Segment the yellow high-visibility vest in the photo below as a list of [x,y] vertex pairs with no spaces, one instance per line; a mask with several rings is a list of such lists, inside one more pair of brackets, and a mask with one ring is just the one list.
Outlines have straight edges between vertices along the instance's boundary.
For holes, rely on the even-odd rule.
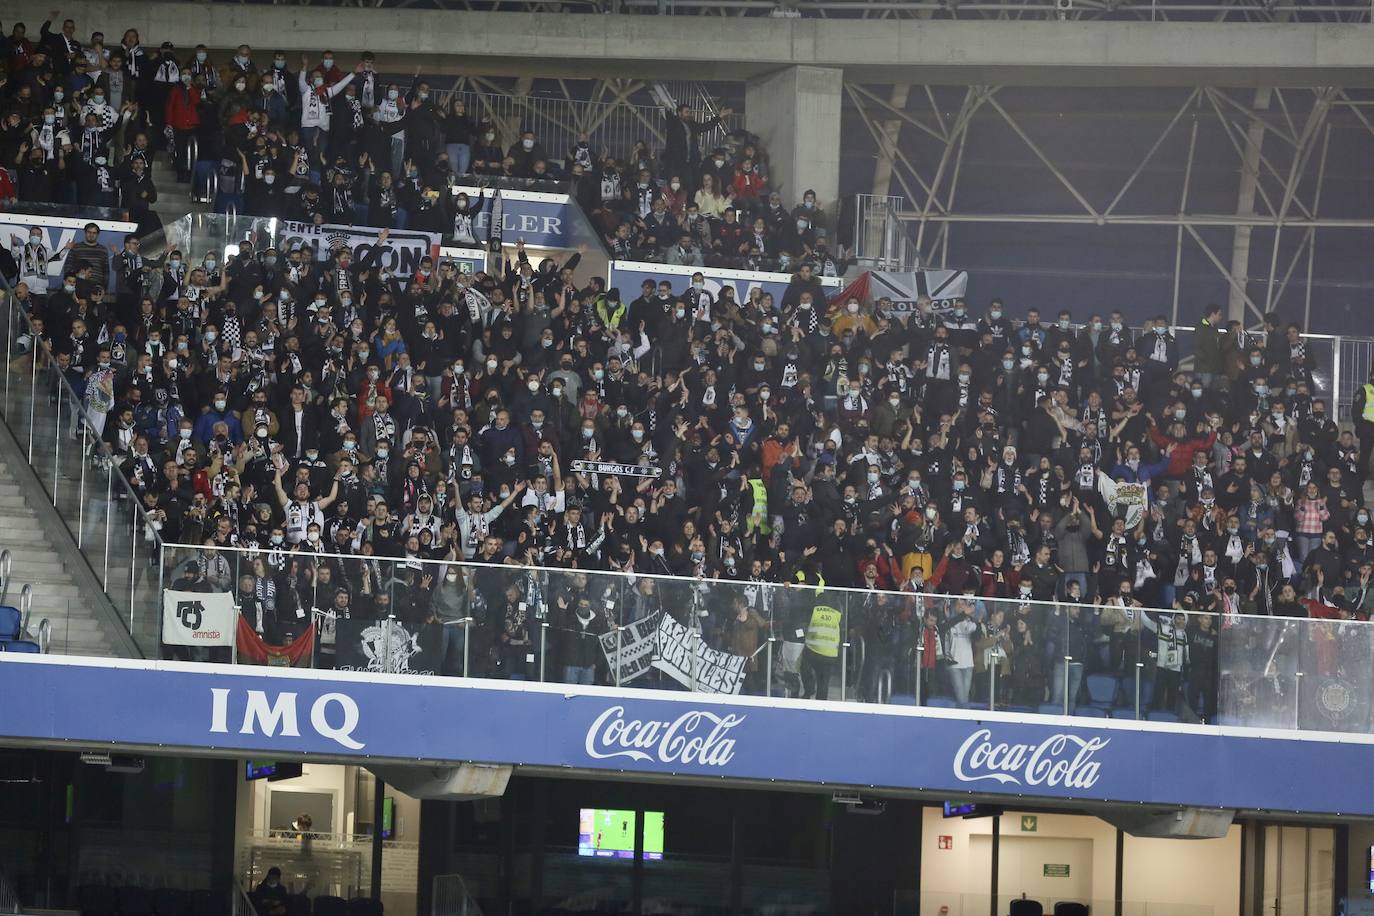
[[823,605],[816,605],[813,610],[806,636],[805,644],[808,649],[823,657],[834,658],[839,655],[842,614],[838,609]]
[[749,531],[757,530],[766,535],[770,533],[767,491],[762,479],[749,479],[749,483],[752,489],[753,503],[749,519]]
[[1363,387],[1365,397],[1365,401],[1362,414],[1362,419],[1367,422],[1374,422],[1374,383],[1367,382]]

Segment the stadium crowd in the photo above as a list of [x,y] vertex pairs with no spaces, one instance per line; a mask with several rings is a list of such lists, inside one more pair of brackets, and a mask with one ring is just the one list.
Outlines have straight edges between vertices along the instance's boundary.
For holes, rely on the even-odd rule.
[[[1188,371],[1166,317],[1131,329],[1120,312],[1013,316],[999,299],[980,310],[844,296],[828,303],[817,274],[832,271],[813,194],[783,219],[780,199],[751,192],[753,160],[693,162],[690,143],[702,125],[684,119],[653,167],[628,163],[639,182],[614,194],[643,211],[607,235],[617,257],[644,253],[631,238],[662,211],[741,225],[733,210],[700,193],[729,182],[753,224],[696,265],[789,250],[765,244],[775,223],[802,260],[780,301],[756,289],[743,301],[708,289],[704,275],[622,291],[576,274],[579,261],[531,263],[521,246],[499,272],[469,275],[427,258],[413,276],[390,275],[371,252],[282,250],[246,239],[231,256],[177,250],[146,260],[133,236],[110,258],[93,229],[64,256],[62,283],[46,287],[48,252],[16,251],[24,280],[16,292],[145,510],[149,527],[167,542],[206,545],[181,572],[180,586],[233,591],[254,627],[272,642],[297,635],[312,609],[420,623],[476,619],[469,637],[478,670],[525,677],[539,613],[557,616],[559,669],[606,679],[594,636],[658,610],[684,618],[710,645],[750,657],[748,689],[762,690],[757,649],[772,634],[789,643],[795,693],[825,697],[842,643],[861,631],[874,659],[910,657],[960,704],[979,694],[989,667],[1007,680],[1004,702],[1076,701],[1085,672],[1127,673],[1149,651],[1157,706],[1215,715],[1217,632],[1240,615],[1367,617],[1374,604],[1374,528],[1362,493],[1374,440],[1374,384],[1356,394],[1357,441],[1318,393],[1299,328],[1270,315],[1257,333],[1207,307],[1192,337]],[[404,90],[377,84],[366,58],[348,75],[328,55],[297,73],[254,64],[246,47],[221,69],[199,48],[189,60],[142,49],[133,31],[114,47],[76,44],[70,21],[31,44],[18,26],[9,41],[7,154],[16,150],[21,200],[74,198],[91,205],[146,177],[154,164],[148,138],[196,129],[209,104],[240,160],[246,210],[287,214],[278,183],[300,181],[299,207],[317,169],[327,189],[309,218],[417,226],[449,172],[493,167],[501,150],[460,112],[430,108],[423,79]],[[843,634],[814,615],[813,600],[775,608],[769,582],[856,588]],[[634,572],[638,584],[613,617],[589,578],[568,572],[536,602],[533,567]],[[539,174],[538,138],[524,137],[500,158],[500,169]],[[692,581],[734,580],[730,601],[700,601]],[[454,671],[464,629],[446,627],[444,670]],[[574,469],[574,460],[639,466],[630,474]],[[652,574],[683,577],[685,592],[656,592]],[[564,167],[574,179],[596,169],[576,151]],[[688,247],[715,250],[721,236],[686,233]],[[443,568],[440,559],[493,565]],[[608,198],[582,201],[595,215]]]
[[[588,136],[579,136],[569,150],[548,150],[532,129],[504,138],[494,120],[467,111],[462,95],[437,89],[417,71],[412,79],[397,81],[375,71],[375,56],[364,52],[351,70],[330,51],[292,62],[283,51],[260,58],[245,44],[227,61],[217,61],[204,45],[181,52],[168,43],[146,49],[133,29],[112,45],[97,31],[83,45],[70,18],[55,32],[56,10],[32,40],[21,22],[0,43],[0,58],[7,64],[0,145],[0,200],[120,209],[146,233],[158,226],[153,172],[164,149],[178,180],[213,190],[216,210],[292,220],[431,231],[459,244],[481,244],[478,215],[494,200],[486,185],[542,188],[551,181],[578,199],[617,257],[717,266],[786,268],[817,252],[826,257],[827,219],[808,190],[789,208],[769,185],[767,163],[753,138],[741,131],[701,155],[703,138],[732,113],[729,107],[700,120],[685,104],[665,114],[663,146],[655,151],[642,141],[627,151],[594,150]],[[450,190],[461,175],[484,188],[476,199]]]

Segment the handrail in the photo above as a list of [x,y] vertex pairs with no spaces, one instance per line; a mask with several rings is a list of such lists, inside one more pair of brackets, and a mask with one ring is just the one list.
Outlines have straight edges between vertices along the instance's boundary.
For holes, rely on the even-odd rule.
[[193,133],[187,141],[185,148],[185,156],[189,178],[189,197],[192,202],[200,202],[198,199],[195,178],[195,171],[199,156],[199,148],[198,139]]
[[33,599],[33,588],[31,584],[25,584],[21,590],[18,608],[21,612],[21,627],[23,631],[27,632],[31,616]]
[[0,605],[6,604],[7,593],[11,578],[11,571],[13,558],[10,549],[6,548],[0,550]]
[[[110,467],[110,499],[121,498],[131,507],[136,525],[140,526],[145,536],[151,532],[151,550],[161,554],[162,536],[149,522],[141,501],[123,474],[116,471],[117,463],[109,446],[100,437],[91,437],[93,454]],[[8,325],[11,335],[15,329],[12,323],[15,315],[19,317],[19,331],[32,339],[32,364],[30,368],[32,383],[36,385],[40,362],[46,370],[51,370],[57,362],[51,346],[33,326],[29,315],[19,304],[10,281],[0,272],[0,284],[6,292],[5,300],[9,307]],[[68,379],[61,372],[49,372],[58,380],[59,390],[74,410],[81,410],[82,399],[77,396]],[[132,620],[125,622],[124,615],[120,614],[121,623],[130,637],[134,637]],[[84,550],[78,549],[78,553],[86,563],[92,574],[96,572]],[[133,641],[133,646],[141,652],[136,637]],[[9,425],[10,417],[4,417],[2,421]],[[78,534],[67,528],[74,538]],[[55,494],[48,494],[55,500]]]
[[49,654],[51,643],[51,623],[49,619],[45,618],[39,624],[37,639],[41,654]]

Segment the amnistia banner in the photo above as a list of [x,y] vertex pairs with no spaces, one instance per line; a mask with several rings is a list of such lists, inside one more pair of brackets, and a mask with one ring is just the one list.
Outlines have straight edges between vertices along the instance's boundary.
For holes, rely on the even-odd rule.
[[186,646],[233,646],[236,636],[236,612],[231,595],[227,593],[193,592],[166,590],[164,594],[162,641],[165,645]]
[[[639,296],[641,285],[645,280],[651,280],[656,285],[663,281],[670,282],[675,293],[685,293],[690,287],[692,276],[698,272],[703,274],[706,289],[714,298],[719,299],[721,289],[726,286],[733,287],[736,302],[745,302],[753,288],[757,287],[772,295],[775,306],[779,306],[793,275],[786,273],[761,272],[689,267],[643,262],[615,261],[610,264],[608,285],[618,288],[624,301],[629,302]],[[828,298],[845,285],[840,278],[820,277],[820,282]]]
[[1374,816],[1374,736],[1044,716],[636,690],[612,694],[602,687],[152,661],[0,653],[0,695],[37,698],[10,706],[0,721],[0,744],[66,746],[88,742],[116,748],[182,748],[225,755],[304,755],[406,762],[481,762],[600,772],[839,785],[1045,799]]
[[[282,220],[278,225],[277,247],[284,252],[296,249],[308,243],[315,249],[317,260],[326,261],[339,248],[346,247],[352,250],[355,260],[361,258],[377,245],[382,229],[373,227],[314,224]],[[391,230],[383,244],[383,250],[379,261],[380,267],[389,270],[403,282],[407,281],[417,272],[424,257],[438,257],[440,238],[438,234],[403,230]]]

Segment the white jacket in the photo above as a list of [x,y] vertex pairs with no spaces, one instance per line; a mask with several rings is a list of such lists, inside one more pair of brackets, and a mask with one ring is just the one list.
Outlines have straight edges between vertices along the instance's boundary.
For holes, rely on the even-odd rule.
[[333,97],[340,93],[352,81],[354,74],[350,73],[334,84],[324,89],[324,95],[319,94],[309,82],[306,74],[303,72],[297,75],[302,99],[301,122],[302,128],[319,128],[325,131],[330,130],[330,103]]

